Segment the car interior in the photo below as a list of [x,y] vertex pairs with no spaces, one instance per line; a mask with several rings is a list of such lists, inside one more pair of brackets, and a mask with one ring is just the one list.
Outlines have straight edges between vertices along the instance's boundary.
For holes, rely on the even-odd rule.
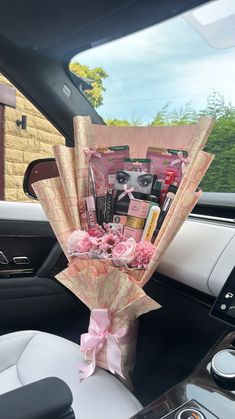
[[[81,334],[86,332],[89,324],[89,309],[54,277],[67,266],[67,260],[39,203],[0,202],[0,419],[129,419],[174,419],[235,419],[235,310],[234,306],[235,280],[235,193],[205,192],[167,250],[151,280],[144,287],[146,293],[161,305],[161,309],[144,314],[139,320],[135,367],[133,373],[133,390],[128,389],[108,372],[100,369],[92,376],[80,383],[78,379],[78,366],[82,359],[79,347]],[[63,135],[67,146],[73,147],[73,116],[90,116],[93,124],[106,124],[79,89],[68,69],[68,63],[75,54],[125,36],[189,11],[208,2],[204,0],[167,0],[57,1],[0,0],[0,72],[22,92]],[[30,188],[27,183],[30,170],[25,175],[24,190],[30,197]]]

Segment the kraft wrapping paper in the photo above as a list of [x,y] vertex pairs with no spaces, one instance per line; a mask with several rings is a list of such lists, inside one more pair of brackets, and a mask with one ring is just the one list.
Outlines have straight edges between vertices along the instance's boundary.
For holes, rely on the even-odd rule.
[[52,147],[58,169],[63,187],[64,193],[66,199],[70,214],[74,230],[81,228],[79,215],[78,204],[77,184],[76,175],[76,166],[74,149],[67,147],[63,145],[56,145]]
[[200,151],[197,156],[190,171],[186,173],[182,183],[178,190],[175,198],[170,208],[158,235],[155,242],[156,251],[149,265],[148,270],[147,269],[138,283],[142,286],[150,279],[165,252],[182,225],[198,201],[202,193],[201,191],[196,192],[197,186],[201,181],[213,160],[214,156],[206,152]]
[[76,169],[77,183],[77,192],[78,200],[88,195],[88,164],[84,150],[85,147],[91,148],[95,146],[94,133],[90,118],[88,117],[77,117],[79,116],[73,118],[74,130],[74,140],[75,146],[74,150],[75,154]]
[[[197,125],[174,127],[112,127],[92,125],[89,117],[74,117],[74,132],[75,148],[69,148],[57,144],[53,149],[60,177],[41,181],[34,184],[33,187],[56,236],[69,262],[69,267],[55,277],[91,309],[109,309],[112,315],[111,333],[123,327],[127,332],[124,340],[120,342],[122,372],[126,380],[126,384],[131,387],[130,375],[134,362],[137,334],[137,325],[136,320],[139,316],[152,310],[160,308],[159,304],[146,295],[142,288],[151,277],[168,247],[201,196],[201,191],[197,191],[198,186],[213,160],[213,156],[202,151],[214,122],[206,117],[201,117]],[[174,200],[170,208],[154,244],[156,250],[147,270],[140,270],[114,267],[109,259],[89,260],[82,260],[75,257],[68,257],[66,247],[67,236],[74,230],[80,228],[79,208],[82,200],[88,194],[88,162],[84,153],[84,148],[100,147],[129,144],[131,157],[145,157],[148,146],[154,146],[188,150],[190,161]],[[108,370],[106,343],[96,355],[96,365]],[[86,353],[87,362],[91,360],[91,353]]]
[[[123,376],[125,377],[127,385],[131,386],[130,374],[134,364],[135,353],[137,334],[137,328],[136,319],[143,314],[161,307],[159,304],[146,295],[142,289],[129,279],[128,275],[117,270],[108,265],[99,265],[92,263],[88,266],[82,261],[74,261],[69,267],[55,277],[65,286],[79,298],[91,310],[99,308],[109,309],[111,313],[112,317],[110,332],[113,333],[122,328],[126,329],[126,335],[119,343],[121,351],[121,364]],[[107,353],[106,343],[96,356],[96,365],[104,369],[108,369],[106,357]],[[86,356],[87,361],[91,360],[89,352]]]
[[[74,117],[74,128],[75,148],[68,148],[64,146],[54,146],[54,152],[60,175],[60,178],[49,179],[35,183],[34,189],[63,250],[66,255],[66,241],[69,233],[80,226],[78,206],[82,198],[87,195],[88,187],[88,163],[84,151],[84,147],[119,145],[128,144],[132,157],[144,157],[148,146],[157,146],[188,150],[190,161],[185,174],[179,187],[175,198],[166,217],[155,242],[156,250],[147,270],[141,270],[122,268],[114,268],[109,260],[88,260],[98,271],[106,266],[112,270],[127,274],[130,279],[142,287],[150,278],[160,261],[162,256],[199,199],[201,192],[196,192],[198,186],[214,158],[211,154],[202,151],[213,125],[213,120],[206,117],[201,117],[197,125],[173,127],[112,127],[92,125],[89,117]],[[81,262],[77,260],[78,269],[83,269]],[[87,267],[87,261],[84,262]]]

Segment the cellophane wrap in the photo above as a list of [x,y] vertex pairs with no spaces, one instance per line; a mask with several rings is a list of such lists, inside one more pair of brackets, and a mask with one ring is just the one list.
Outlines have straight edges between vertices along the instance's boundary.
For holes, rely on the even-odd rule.
[[[56,276],[57,280],[59,281],[77,296],[91,311],[97,309],[109,309],[111,316],[111,321],[110,332],[114,333],[122,328],[125,332],[118,342],[121,352],[121,368],[122,374],[125,379],[130,385],[130,373],[133,368],[135,353],[137,334],[137,329],[136,320],[139,316],[152,310],[158,309],[160,305],[148,296],[139,286],[129,279],[128,275],[119,271],[111,266],[101,262],[98,267],[95,260],[89,261],[89,265],[83,260],[75,260],[63,271]],[[106,343],[96,356],[96,365],[109,370],[107,363],[107,345]],[[86,360],[91,361],[91,354],[88,350],[86,353]]]

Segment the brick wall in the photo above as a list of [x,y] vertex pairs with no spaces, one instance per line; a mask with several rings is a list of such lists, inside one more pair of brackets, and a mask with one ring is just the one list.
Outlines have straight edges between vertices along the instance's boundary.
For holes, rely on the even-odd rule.
[[[32,201],[24,195],[22,186],[24,173],[28,163],[35,159],[52,156],[52,144],[64,143],[64,139],[60,134],[32,104],[18,91],[16,93],[16,109],[6,106],[4,107],[4,163],[5,200],[12,201]],[[27,115],[27,129],[23,130],[16,125],[16,120],[21,119],[22,115]],[[5,83],[11,85],[6,78],[0,75],[0,83]]]

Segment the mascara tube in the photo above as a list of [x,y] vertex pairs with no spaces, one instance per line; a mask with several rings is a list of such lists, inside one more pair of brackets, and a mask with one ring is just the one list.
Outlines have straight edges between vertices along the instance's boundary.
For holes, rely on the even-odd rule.
[[113,191],[112,189],[108,189],[106,199],[106,205],[105,209],[104,222],[107,223],[107,224],[112,222],[113,214]]
[[177,185],[171,184],[168,189],[165,199],[163,203],[162,208],[158,221],[156,230],[154,233],[155,237],[157,235],[163,223],[169,209],[175,197],[175,196],[178,189]]

